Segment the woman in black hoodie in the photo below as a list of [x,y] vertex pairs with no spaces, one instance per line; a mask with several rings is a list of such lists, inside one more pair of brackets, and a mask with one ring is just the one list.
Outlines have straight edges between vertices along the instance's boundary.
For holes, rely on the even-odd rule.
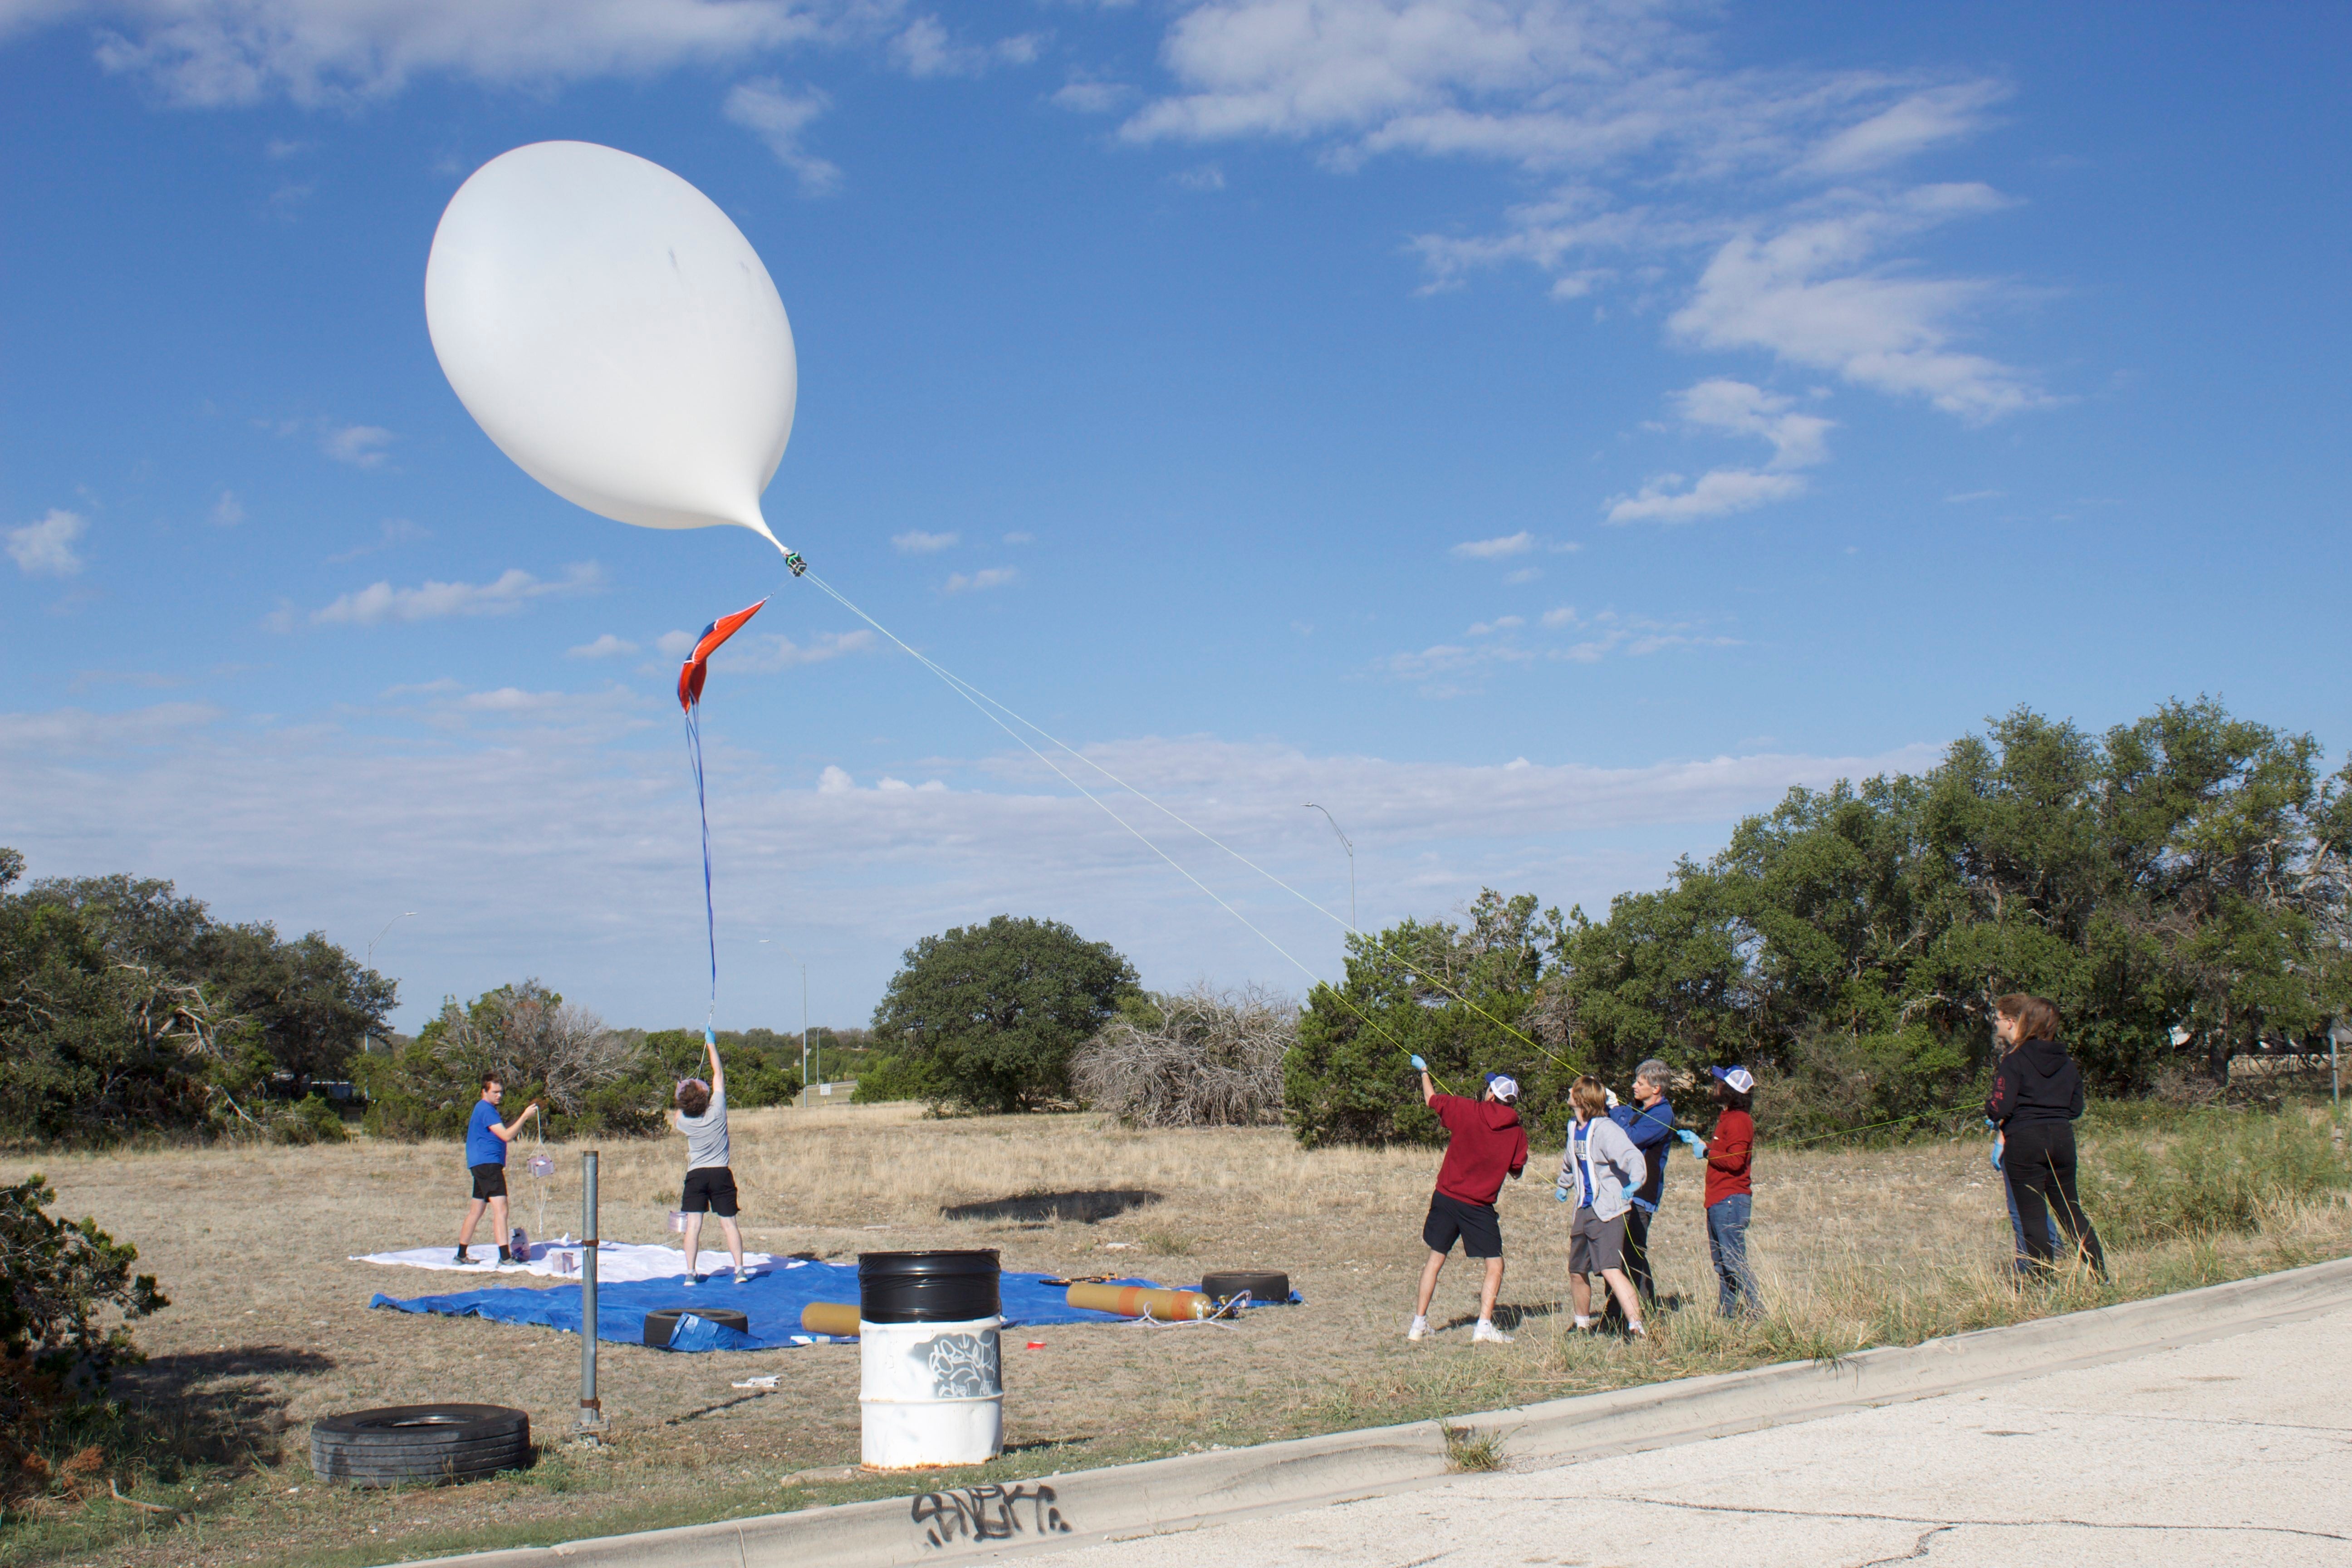
[[2005,1134],[2004,1172],[2020,1216],[2030,1273],[2050,1273],[2053,1256],[2046,1217],[2052,1210],[2089,1263],[2105,1277],[2101,1245],[2079,1202],[2076,1182],[2077,1157],[2072,1124],[2085,1106],[2081,1077],[2074,1063],[2055,1039],[2059,1022],[2055,1005],[2038,995],[2009,994],[1995,1001],[1995,1036],[2003,1049],[1985,1114]]

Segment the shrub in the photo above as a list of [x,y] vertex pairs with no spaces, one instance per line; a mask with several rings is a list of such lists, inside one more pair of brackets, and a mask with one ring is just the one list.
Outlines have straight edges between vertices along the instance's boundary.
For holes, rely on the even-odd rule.
[[1283,1102],[1283,1058],[1297,1038],[1298,1009],[1288,998],[1257,987],[1222,994],[1203,984],[1184,994],[1151,996],[1149,1006],[1129,1006],[1072,1059],[1073,1091],[1089,1106],[1130,1125],[1148,1127],[1248,1125],[1280,1120]]
[[851,1102],[861,1104],[892,1102],[930,1098],[919,1062],[886,1053],[872,1053],[858,1072]]
[[131,1274],[137,1249],[116,1242],[89,1219],[69,1224],[45,1212],[57,1194],[37,1173],[13,1186],[0,1187],[0,1489],[19,1490],[48,1475],[43,1442],[61,1416],[103,1399],[112,1370],[138,1358],[126,1323],[168,1305],[152,1276]]
[[2082,1191],[2094,1225],[2109,1246],[2141,1246],[2179,1237],[2215,1234],[2253,1234],[2276,1212],[2352,1187],[2352,1168],[2323,1122],[2299,1110],[2271,1113],[2206,1110],[2185,1113],[2168,1129],[2142,1125],[2126,1136],[2103,1139],[2083,1163]]
[[1068,1098],[1070,1056],[1115,1016],[1119,999],[1137,991],[1137,974],[1128,961],[1106,943],[1087,942],[1061,922],[1000,915],[987,922],[925,938],[907,952],[872,1019],[875,1034],[919,1064],[926,1098],[977,1111],[1030,1111]]

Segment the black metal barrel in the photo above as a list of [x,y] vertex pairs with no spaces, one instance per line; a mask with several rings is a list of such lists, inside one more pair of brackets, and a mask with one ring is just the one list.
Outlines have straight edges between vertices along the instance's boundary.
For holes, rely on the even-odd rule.
[[860,1319],[872,1323],[961,1322],[1000,1316],[1000,1253],[989,1249],[866,1253],[859,1256]]

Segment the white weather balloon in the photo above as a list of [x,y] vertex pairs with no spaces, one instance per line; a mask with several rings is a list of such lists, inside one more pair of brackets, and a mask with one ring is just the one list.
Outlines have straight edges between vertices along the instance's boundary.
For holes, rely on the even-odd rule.
[[578,505],[621,522],[669,530],[736,523],[774,542],[759,503],[788,443],[796,401],[796,365],[790,321],[761,258],[726,214],[687,181],[642,157],[589,142],[546,142],[511,150],[479,168],[451,198],[436,232],[425,274],[425,311],[433,346],[454,391],[494,443],[535,479]]

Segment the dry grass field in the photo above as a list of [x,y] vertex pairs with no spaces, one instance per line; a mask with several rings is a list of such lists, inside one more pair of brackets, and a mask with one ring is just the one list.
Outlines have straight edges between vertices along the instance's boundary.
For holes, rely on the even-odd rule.
[[[1696,1179],[1680,1155],[1654,1244],[1663,1290],[1701,1307],[1659,1314],[1649,1343],[1570,1335],[1561,1312],[1566,1222],[1549,1195],[1556,1144],[1503,1197],[1515,1345],[1472,1346],[1475,1275],[1457,1258],[1441,1287],[1433,1341],[1409,1346],[1401,1334],[1423,1254],[1417,1230],[1437,1159],[1433,1151],[1301,1151],[1280,1129],[1127,1132],[1080,1116],[927,1121],[911,1106],[737,1113],[733,1142],[752,1246],[848,1259],[863,1249],[992,1246],[1009,1268],[1195,1279],[1205,1268],[1285,1268],[1307,1302],[1227,1325],[1056,1327],[1006,1335],[1007,1457],[991,1474],[1017,1475],[1506,1405],[1588,1389],[1905,1340],[2308,1261],[2349,1249],[2335,1199],[2279,1207],[2254,1236],[2161,1239],[2114,1255],[2116,1279],[2021,1293],[2008,1281],[2008,1221],[1980,1141],[1872,1151],[1764,1152],[1759,1164],[1753,1250],[1773,1311],[1761,1325],[1715,1321]],[[604,1346],[601,1389],[615,1442],[593,1456],[556,1447],[576,1412],[578,1339],[541,1329],[368,1310],[372,1292],[419,1295],[459,1288],[457,1276],[349,1263],[346,1255],[452,1242],[467,1189],[457,1147],[362,1142],[313,1149],[227,1148],[9,1160],[10,1175],[41,1170],[60,1191],[58,1208],[135,1244],[173,1304],[136,1330],[152,1360],[125,1384],[163,1423],[223,1463],[137,1495],[189,1510],[176,1524],[100,1501],[0,1531],[0,1563],[360,1563],[785,1509],[908,1489],[906,1484],[797,1474],[856,1464],[857,1353],[852,1345],[703,1356]],[[329,1411],[432,1400],[492,1401],[527,1407],[547,1448],[534,1471],[465,1488],[371,1494],[323,1488],[307,1469],[306,1424]],[[664,1240],[681,1157],[675,1139],[605,1148],[603,1235],[620,1240]],[[545,1229],[579,1228],[576,1151],[553,1145]],[[536,1187],[517,1161],[517,1216],[537,1233]],[[730,1382],[779,1373],[774,1394],[738,1392]]]

